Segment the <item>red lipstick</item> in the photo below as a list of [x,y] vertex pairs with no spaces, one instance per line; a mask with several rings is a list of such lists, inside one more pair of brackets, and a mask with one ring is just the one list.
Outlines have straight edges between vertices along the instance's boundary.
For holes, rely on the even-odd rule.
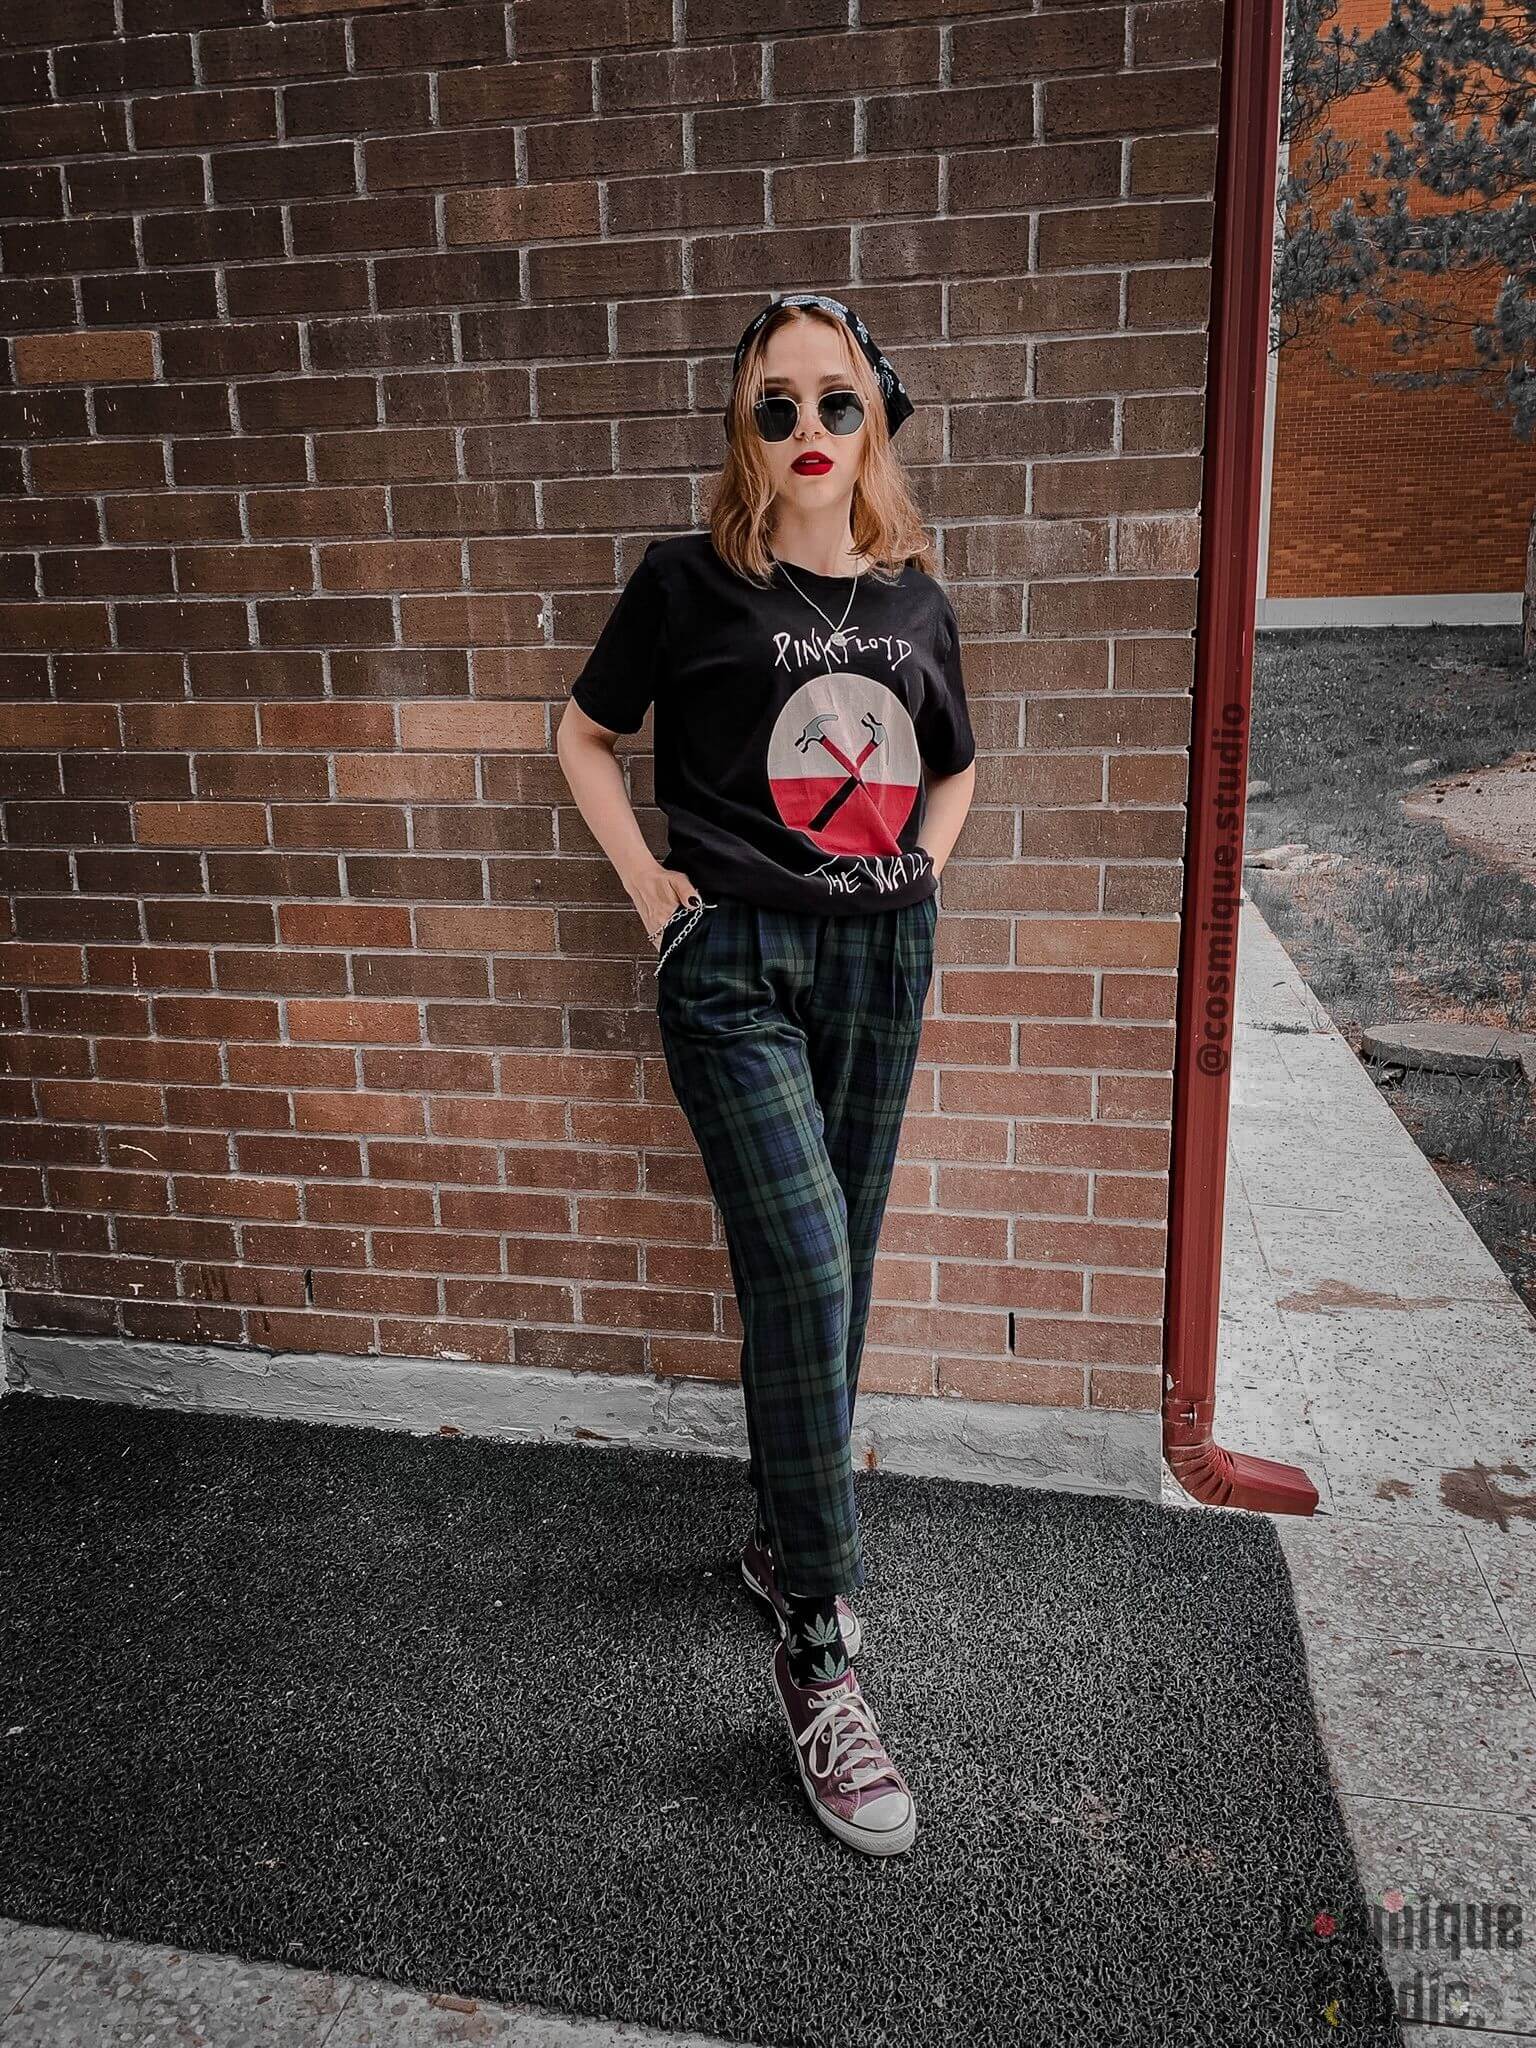
[[818,451],[807,451],[792,463],[791,468],[799,474],[817,475],[829,472],[834,466],[829,458]]

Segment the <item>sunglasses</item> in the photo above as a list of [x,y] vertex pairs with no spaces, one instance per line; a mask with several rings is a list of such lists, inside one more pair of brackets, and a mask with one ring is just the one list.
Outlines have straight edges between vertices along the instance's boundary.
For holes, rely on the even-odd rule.
[[[758,433],[764,441],[777,442],[788,439],[798,426],[801,410],[799,401],[785,392],[762,396],[754,403],[753,414]],[[843,436],[855,433],[865,420],[864,404],[852,388],[827,391],[818,401],[817,410],[822,423],[832,435]]]

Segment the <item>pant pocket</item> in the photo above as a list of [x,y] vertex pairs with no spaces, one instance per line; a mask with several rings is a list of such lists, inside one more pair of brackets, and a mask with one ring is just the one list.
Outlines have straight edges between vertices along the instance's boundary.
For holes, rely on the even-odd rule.
[[919,1014],[924,1009],[932,981],[935,961],[935,937],[938,914],[937,895],[933,894],[923,900],[917,907],[921,915],[912,927],[919,989],[918,1006]]
[[669,956],[693,934],[708,911],[717,907],[701,899],[697,904],[681,903],[663,927],[653,971],[659,979],[662,966]]

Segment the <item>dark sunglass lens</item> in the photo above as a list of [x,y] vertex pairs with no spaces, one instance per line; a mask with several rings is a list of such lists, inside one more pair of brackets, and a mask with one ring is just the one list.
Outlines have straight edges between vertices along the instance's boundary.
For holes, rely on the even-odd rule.
[[850,434],[858,429],[865,417],[863,406],[857,394],[851,390],[829,392],[820,402],[820,415],[829,432],[838,435]]
[[766,441],[783,441],[793,432],[798,419],[798,408],[792,399],[782,396],[765,396],[756,402],[754,413],[759,433]]

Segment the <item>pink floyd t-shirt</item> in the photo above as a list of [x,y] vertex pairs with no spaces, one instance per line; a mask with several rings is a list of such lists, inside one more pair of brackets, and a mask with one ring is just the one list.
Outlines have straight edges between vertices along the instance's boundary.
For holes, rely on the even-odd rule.
[[669,848],[662,865],[683,872],[708,897],[716,891],[767,907],[839,912],[901,907],[933,895],[937,882],[922,834],[925,766],[936,777],[959,771],[975,758],[953,611],[940,583],[908,561],[895,582],[861,575],[849,610],[851,580],[778,564],[766,589],[730,568],[705,532],[654,539],[636,565],[569,693],[583,712],[610,731],[636,732],[653,704],[654,798],[668,820]]

